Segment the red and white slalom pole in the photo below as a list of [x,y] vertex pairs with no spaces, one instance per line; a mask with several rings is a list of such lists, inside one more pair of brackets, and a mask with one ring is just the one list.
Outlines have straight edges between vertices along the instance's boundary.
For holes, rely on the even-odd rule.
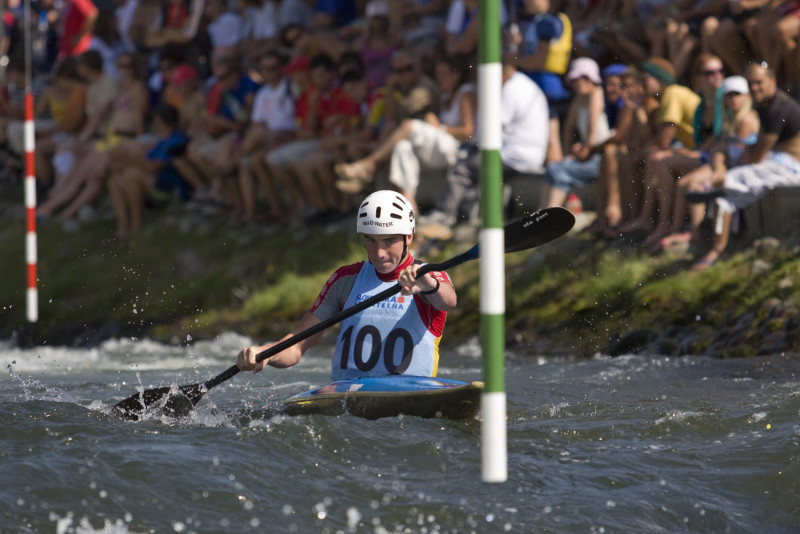
[[38,322],[37,254],[36,209],[37,200],[36,195],[35,160],[34,156],[35,148],[34,109],[32,86],[31,22],[30,0],[26,0],[24,8],[25,12],[25,84],[25,111],[24,134],[25,168],[24,188],[26,212],[26,247],[27,281],[26,309],[28,322]]

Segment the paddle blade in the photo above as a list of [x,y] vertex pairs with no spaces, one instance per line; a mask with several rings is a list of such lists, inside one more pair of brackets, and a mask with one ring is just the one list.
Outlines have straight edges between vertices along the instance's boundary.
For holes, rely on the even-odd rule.
[[140,420],[148,410],[152,409],[156,406],[161,406],[163,398],[167,397],[163,405],[163,414],[172,417],[182,417],[188,415],[192,408],[199,402],[206,390],[202,384],[185,385],[178,388],[168,387],[155,388],[138,393],[119,402],[112,408],[112,414],[122,419],[132,421]]
[[551,207],[540,210],[505,226],[505,252],[507,253],[525,250],[536,247],[557,239],[572,229],[575,223],[575,218],[571,212],[562,207]]

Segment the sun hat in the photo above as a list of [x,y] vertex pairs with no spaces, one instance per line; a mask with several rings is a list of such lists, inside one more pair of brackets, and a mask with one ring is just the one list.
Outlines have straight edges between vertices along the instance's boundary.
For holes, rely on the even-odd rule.
[[620,76],[630,68],[626,65],[621,63],[615,63],[605,67],[602,71],[603,77],[616,76]]
[[749,94],[749,86],[747,80],[741,76],[730,76],[723,80],[721,88],[723,95],[731,93]]
[[644,62],[639,69],[646,74],[658,80],[667,86],[675,84],[675,70],[671,63],[666,59],[656,57]]
[[569,70],[566,75],[565,79],[568,83],[583,76],[599,86],[602,82],[600,75],[599,67],[595,60],[587,57],[574,59],[571,63]]

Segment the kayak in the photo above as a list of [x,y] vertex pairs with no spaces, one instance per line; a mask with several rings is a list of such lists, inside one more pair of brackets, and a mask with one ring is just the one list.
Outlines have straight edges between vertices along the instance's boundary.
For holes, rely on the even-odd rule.
[[465,419],[474,417],[479,409],[483,382],[469,383],[451,379],[398,375],[371,377],[338,381],[292,396],[283,402],[283,413],[291,416],[311,414],[336,415],[347,413],[368,419],[374,419],[404,415],[426,418],[441,417],[451,419]]

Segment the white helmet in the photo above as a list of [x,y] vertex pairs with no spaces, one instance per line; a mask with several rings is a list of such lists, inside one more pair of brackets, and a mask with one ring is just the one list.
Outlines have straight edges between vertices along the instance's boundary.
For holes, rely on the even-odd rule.
[[364,234],[388,234],[411,235],[415,230],[415,214],[410,202],[400,193],[388,190],[381,190],[371,194],[362,202],[359,208],[357,218],[357,233]]

